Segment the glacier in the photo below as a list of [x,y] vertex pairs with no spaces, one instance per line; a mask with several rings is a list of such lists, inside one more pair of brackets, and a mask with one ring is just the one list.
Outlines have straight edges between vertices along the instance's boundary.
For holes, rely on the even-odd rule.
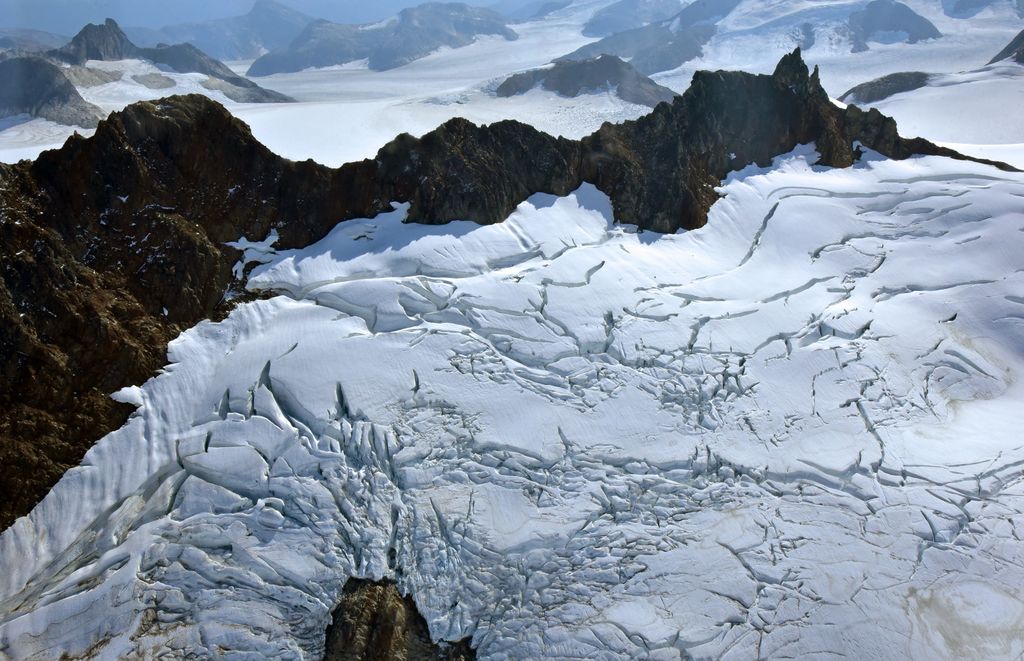
[[139,407],[126,426],[102,439],[33,512],[0,536],[0,656],[22,659],[184,656],[314,658],[323,653],[324,631],[347,578],[391,579],[414,597],[436,640],[471,638],[482,658],[819,658],[840,653],[880,659],[1019,656],[1024,653],[1024,440],[1019,433],[1024,370],[1024,175],[932,156],[895,162],[871,153],[849,170],[819,167],[811,144],[764,168],[750,167],[724,181],[706,227],[669,236],[615,224],[607,198],[588,184],[565,198],[537,194],[497,226],[458,222],[438,227],[406,223],[407,204],[375,218],[340,223],[323,241],[299,250],[274,250],[272,237],[239,237],[251,270],[247,286],[266,298],[238,306],[224,321],[201,323],[172,342],[163,373],[115,396]]

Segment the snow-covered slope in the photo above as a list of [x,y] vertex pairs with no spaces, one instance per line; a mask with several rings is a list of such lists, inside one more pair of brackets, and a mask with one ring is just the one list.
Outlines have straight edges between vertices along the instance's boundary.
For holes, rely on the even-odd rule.
[[607,198],[588,186],[561,200],[537,195],[500,225],[403,225],[404,207],[376,219],[345,222],[321,242],[299,251],[276,252],[259,236],[243,240],[248,260],[261,262],[249,284],[281,295],[241,306],[222,322],[201,324],[172,343],[165,373],[117,396],[140,407],[128,424],[99,443],[35,511],[0,537],[0,557],[12,558],[0,579],[0,649],[18,659],[89,653],[105,658],[162,652],[298,658],[320,652],[325,628],[346,576],[391,577],[414,595],[436,638],[472,638],[484,658],[621,658],[854,656],[886,659],[962,657],[1009,658],[1024,654],[1024,543],[1021,539],[1024,451],[1018,428],[1024,358],[1023,176],[947,159],[870,160],[846,171],[816,168],[812,149],[802,149],[763,171],[752,168],[730,177],[704,229],[668,237],[612,225]]
[[950,74],[900,73],[869,82],[850,91],[843,99],[861,106],[875,108],[897,120],[901,133],[910,136],[919,136],[977,157],[1004,161],[1024,170],[1024,116],[1006,109],[1019,107],[1024,101],[1024,67],[1012,61],[1003,61],[970,71]]

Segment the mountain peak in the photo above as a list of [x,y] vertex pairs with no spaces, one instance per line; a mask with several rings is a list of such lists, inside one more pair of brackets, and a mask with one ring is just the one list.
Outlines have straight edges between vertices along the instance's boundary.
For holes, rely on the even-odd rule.
[[81,64],[88,60],[118,60],[132,58],[138,56],[139,49],[128,38],[114,19],[108,17],[103,24],[87,24],[67,45],[52,53],[58,58],[73,64]]

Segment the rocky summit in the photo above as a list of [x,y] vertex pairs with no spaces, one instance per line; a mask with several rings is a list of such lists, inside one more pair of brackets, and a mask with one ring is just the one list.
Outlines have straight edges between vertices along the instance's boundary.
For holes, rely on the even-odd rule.
[[610,197],[618,220],[661,233],[701,227],[718,195],[714,189],[729,172],[753,163],[763,164],[801,144],[816,143],[821,165],[846,167],[858,160],[861,145],[898,160],[919,153],[963,157],[923,140],[900,138],[893,119],[852,106],[842,110],[831,102],[797,51],[782,60],[773,75],[720,72],[698,72],[689,91],[637,121],[605,126],[582,141],[555,138],[513,120],[482,127],[455,118],[420,138],[402,134],[373,158],[332,169],[310,162],[291,162],[276,155],[254,139],[247,126],[210,99],[192,95],[135,104],[101,122],[92,138],[73,137],[59,150],[44,152],[37,161],[0,166],[0,361],[7,386],[0,393],[0,521],[5,527],[29,510],[99,437],[122,425],[131,408],[110,399],[109,393],[143,381],[164,364],[166,343],[183,330],[228,308],[241,284],[235,265],[240,252],[226,244],[242,236],[263,237],[276,230],[281,248],[310,245],[342,220],[371,217],[392,208],[392,202],[409,202],[411,221],[437,224],[461,218],[491,224],[505,219],[518,204],[537,192],[565,195],[588,181]]

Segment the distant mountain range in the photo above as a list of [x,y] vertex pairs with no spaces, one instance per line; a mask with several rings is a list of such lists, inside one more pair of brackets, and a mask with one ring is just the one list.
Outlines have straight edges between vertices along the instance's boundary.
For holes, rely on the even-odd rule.
[[[920,89],[932,84],[941,84],[942,76],[916,71],[891,74],[857,85],[839,97],[842,102],[861,104],[872,104],[889,98],[895,95]],[[1024,30],[1001,51],[987,64],[991,65],[1008,61],[1024,65]]]
[[[751,3],[740,0],[697,0],[679,10],[679,0],[621,0],[598,11],[583,29],[585,34],[604,37],[565,56],[565,60],[588,59],[605,53],[628,60],[640,73],[651,74],[672,70],[702,56],[706,45],[720,33],[722,24],[741,9],[750,9]],[[923,40],[940,38],[942,34],[935,25],[905,4],[894,0],[872,0],[872,2],[843,5],[821,4],[811,7],[795,4],[790,12],[777,7],[777,15],[759,8],[749,13],[760,14],[763,18],[762,29],[779,32],[803,48],[810,48],[820,37],[847,42],[852,53],[868,50],[872,43],[916,43]],[[753,29],[745,24],[744,30]]]
[[126,32],[134,42],[143,46],[155,46],[161,43],[189,43],[211,56],[223,60],[254,59],[268,52],[285,48],[315,19],[273,0],[257,0],[251,11],[242,16],[169,26],[159,29],[125,27]]
[[14,50],[30,52],[43,51],[59,47],[68,41],[68,37],[43,31],[27,29],[0,29],[0,50]]
[[325,67],[366,60],[370,69],[385,70],[398,67],[423,57],[442,47],[460,48],[474,42],[479,35],[497,35],[511,41],[519,36],[507,26],[508,19],[493,11],[457,3],[428,3],[402,11],[393,19],[369,26],[339,24],[321,19],[309,24],[287,49],[266,54],[255,61],[247,73],[251,76],[263,76],[278,73],[294,72],[313,67]]
[[[254,103],[291,101],[290,97],[264,88],[232,71],[220,61],[210,57],[191,44],[162,45],[152,48],[140,48],[129,39],[114,20],[108,19],[104,24],[88,24],[73,38],[63,46],[42,52],[14,50],[0,54],[0,117],[26,114],[63,124],[88,128],[94,127],[102,116],[101,110],[83,99],[76,86],[89,87],[122,79],[122,72],[96,69],[86,66],[89,61],[116,61],[132,59],[148,60],[157,66],[174,72],[206,74],[207,79],[201,83],[207,89],[223,93],[226,97],[237,102]],[[135,81],[153,89],[165,89],[174,86],[174,81],[160,73],[136,76]]]

